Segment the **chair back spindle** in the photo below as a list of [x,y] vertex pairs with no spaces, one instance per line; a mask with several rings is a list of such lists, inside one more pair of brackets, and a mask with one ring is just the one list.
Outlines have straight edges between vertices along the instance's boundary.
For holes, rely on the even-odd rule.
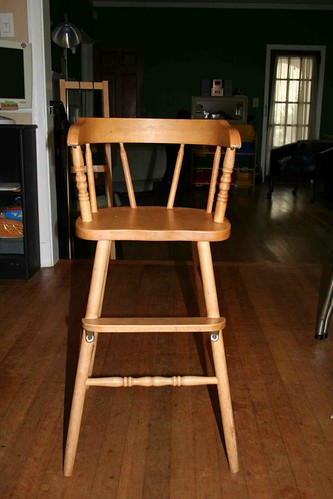
[[90,198],[91,211],[95,214],[98,210],[96,191],[95,184],[95,179],[93,167],[93,161],[90,143],[85,145],[85,150],[86,166],[88,186]]
[[170,189],[168,201],[167,206],[168,209],[172,208],[174,205],[177,190],[180,176],[181,170],[183,164],[184,152],[185,145],[184,144],[180,144],[180,145],[177,156],[173,175]]
[[235,149],[227,148],[225,154],[222,171],[216,203],[214,218],[215,222],[221,223],[224,221],[228,198],[228,192],[230,188],[232,171],[233,171],[235,156]]
[[88,222],[92,221],[92,213],[90,201],[90,196],[88,190],[87,178],[85,174],[84,167],[84,161],[81,146],[74,146],[72,149],[72,154],[73,162],[75,170],[76,184],[78,193],[78,197],[80,209],[81,217],[84,222]]
[[120,143],[119,145],[120,149],[120,153],[123,170],[130,205],[132,208],[136,208],[137,204],[136,205],[136,200],[134,190],[131,173],[128,158],[124,144],[125,143]]
[[221,157],[221,147],[217,146],[215,151],[214,156],[212,171],[207,202],[207,207],[206,209],[207,213],[212,213],[215,199],[217,182],[218,180],[218,176]]

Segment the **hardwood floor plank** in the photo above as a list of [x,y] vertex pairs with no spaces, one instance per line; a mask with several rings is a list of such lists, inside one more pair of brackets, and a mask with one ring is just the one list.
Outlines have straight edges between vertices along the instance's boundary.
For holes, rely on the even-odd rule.
[[170,446],[171,451],[170,468],[170,497],[180,498],[183,497],[196,497],[196,476],[194,463],[192,457],[194,454],[194,447],[192,405],[192,390],[181,387],[173,391],[171,429],[172,427]]
[[[62,349],[59,341],[54,350],[55,354],[54,358],[49,358],[47,363],[38,374],[35,379],[29,379],[21,385],[19,394],[13,401],[3,420],[4,433],[1,437],[2,446],[5,451],[1,459],[4,480],[0,486],[1,494],[5,498],[10,486],[19,485],[21,491],[27,489],[30,495],[30,489],[33,484],[29,480],[35,480],[34,486],[37,491],[41,476],[37,473],[40,468],[41,473],[45,468],[49,458],[49,454],[54,444],[52,440],[54,429],[63,410],[64,368]],[[51,408],[55,408],[54,413]],[[36,473],[31,471],[36,469]]]
[[117,497],[130,497],[128,498],[142,497],[144,488],[144,479],[145,475],[144,471],[146,466],[149,428],[147,422],[150,416],[152,400],[152,394],[144,388],[140,388],[133,393],[133,398],[129,423],[120,473],[117,490]]
[[[274,413],[278,416],[278,424],[283,437],[284,444],[292,446],[291,456],[298,458],[296,467],[292,462],[293,472],[298,483],[298,489],[305,491],[311,496],[316,494],[316,489],[319,496],[324,493],[315,472],[310,471],[311,467],[303,468],[304,464],[308,459],[307,454],[307,445],[300,434],[295,438],[296,433],[300,431],[296,418],[295,412],[298,406],[297,400],[294,405],[295,396],[292,400],[288,395],[288,392],[279,381],[281,372],[283,373],[282,377],[285,387],[293,386],[297,386],[300,393],[303,394],[303,387],[299,382],[296,375],[296,371],[290,369],[290,363],[288,359],[287,350],[279,353],[279,349],[281,346],[279,339],[274,344],[270,337],[270,346],[271,350],[274,354],[274,360],[269,358],[266,352],[261,355],[258,363],[261,367],[262,372],[265,368],[265,377],[269,377],[268,381],[269,393],[274,396],[271,402],[273,406]],[[279,374],[272,369],[272,366],[277,367],[279,363],[278,358],[284,359],[282,365],[280,361],[280,370]],[[266,321],[265,330],[265,338],[270,330]],[[281,331],[281,327],[275,329],[275,333],[274,337],[278,339],[278,330]],[[247,310],[247,315],[252,319],[251,314]],[[260,350],[265,347],[260,342]],[[249,300],[247,300],[248,308],[250,308]],[[297,441],[297,448],[293,447]],[[292,334],[289,329],[287,333]],[[270,312],[272,318],[272,308]],[[258,406],[258,400],[255,405]],[[259,419],[259,413],[256,418]],[[273,322],[275,318],[273,314]],[[285,368],[287,364],[287,372]],[[298,385],[294,384],[298,381]]]
[[[42,414],[33,433],[31,427],[29,430],[31,438],[29,448],[27,449],[25,461],[17,468],[18,473],[17,477],[14,481],[15,484],[11,492],[11,497],[37,497],[41,486],[41,481],[46,471],[52,455],[53,448],[58,444],[54,437],[55,433],[61,442],[61,433],[58,423],[62,421],[63,386],[60,386],[57,393],[51,392],[52,396],[46,407],[46,412]],[[19,433],[18,440],[19,451],[22,452],[22,432]]]
[[108,430],[105,434],[97,467],[99,471],[95,474],[91,493],[92,497],[116,497],[123,460],[132,405],[132,400],[133,394],[121,389],[116,391],[112,399],[112,404],[107,424]]
[[[297,492],[297,487],[290,467],[288,458],[285,453],[284,444],[281,438],[281,429],[270,399],[269,390],[267,386],[266,378],[270,368],[275,367],[268,345],[265,340],[264,331],[262,330],[252,307],[250,297],[245,295],[241,276],[233,271],[233,283],[239,290],[237,297],[241,305],[245,302],[246,306],[240,308],[244,323],[238,326],[243,333],[241,338],[237,336],[238,352],[243,367],[245,384],[241,398],[243,406],[246,399],[244,388],[249,394],[247,413],[237,419],[237,426],[246,424],[246,440],[243,456],[249,456],[244,465],[248,488],[251,496],[256,491],[257,497],[266,497],[273,493],[278,497],[284,496],[286,490]],[[258,301],[261,297],[257,288]],[[236,389],[239,389],[239,380]],[[252,427],[248,422],[252,421]],[[258,274],[252,270],[253,274]]]

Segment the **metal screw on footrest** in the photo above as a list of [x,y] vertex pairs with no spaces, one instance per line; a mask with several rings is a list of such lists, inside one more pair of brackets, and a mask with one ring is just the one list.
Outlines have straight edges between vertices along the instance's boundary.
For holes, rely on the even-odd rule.
[[94,333],[91,332],[87,332],[85,336],[86,341],[87,343],[91,343],[94,342]]

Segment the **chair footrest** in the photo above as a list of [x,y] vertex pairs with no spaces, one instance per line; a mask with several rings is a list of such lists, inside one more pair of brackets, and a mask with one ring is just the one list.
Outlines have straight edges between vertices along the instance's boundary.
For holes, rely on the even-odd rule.
[[199,376],[173,376],[169,377],[159,376],[145,376],[143,377],[110,377],[88,378],[86,382],[86,386],[118,387],[124,387],[141,386],[145,387],[176,386],[174,387],[183,386],[193,386],[213,384],[218,384],[217,377]]
[[82,318],[82,325],[84,330],[99,333],[133,333],[178,332],[214,332],[222,330],[225,326],[226,321],[224,317],[213,318],[205,317],[119,317],[104,317],[102,318]]

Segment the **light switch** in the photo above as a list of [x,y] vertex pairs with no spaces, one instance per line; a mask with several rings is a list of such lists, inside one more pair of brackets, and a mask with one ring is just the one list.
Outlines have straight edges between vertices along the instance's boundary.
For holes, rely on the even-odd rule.
[[258,108],[259,106],[259,98],[253,98],[252,103],[253,108]]
[[0,36],[4,38],[5,37],[14,37],[14,28],[13,13],[0,13]]

